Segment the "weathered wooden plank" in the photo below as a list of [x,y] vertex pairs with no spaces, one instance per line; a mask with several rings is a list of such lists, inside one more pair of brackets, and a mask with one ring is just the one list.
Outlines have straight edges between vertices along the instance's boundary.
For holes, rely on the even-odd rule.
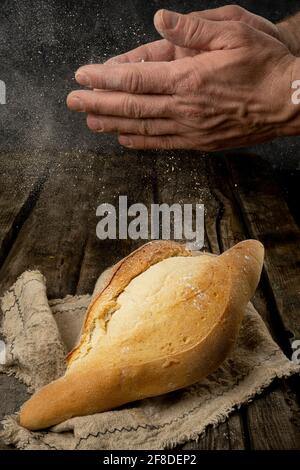
[[[19,274],[29,268],[36,268],[41,270],[47,278],[48,294],[52,297],[62,297],[69,293],[75,293],[85,242],[88,236],[87,225],[93,199],[93,188],[97,186],[97,174],[94,168],[97,158],[93,155],[74,155],[60,155],[54,157],[49,177],[41,191],[34,207],[20,230],[13,246],[0,271],[1,293],[14,282]],[[4,393],[6,399],[2,401],[0,407],[3,414],[9,413],[19,408],[20,404],[26,400],[27,396],[25,387],[14,378],[0,375],[0,394]],[[9,191],[5,196],[8,203],[11,196]],[[5,392],[8,388],[13,390],[12,394]]]
[[[151,159],[143,159],[137,155],[112,156],[78,155],[68,155],[68,160],[63,156],[58,156],[50,175],[31,214],[25,223],[0,273],[2,284],[2,290],[14,281],[18,274],[30,267],[38,268],[45,274],[48,286],[48,294],[52,297],[62,297],[67,294],[91,292],[96,279],[103,270],[136,247],[142,241],[122,240],[113,240],[99,241],[96,236],[96,207],[102,202],[117,204],[119,195],[128,195],[128,206],[135,202],[142,202],[148,206],[152,200],[152,182]],[[0,375],[0,391],[5,393],[6,400],[1,406],[1,413],[6,414],[15,410],[26,398],[26,390],[16,379]],[[12,380],[14,393],[8,395],[5,391]]]
[[[48,174],[49,166],[49,156],[43,153],[37,157],[26,153],[10,155],[2,153],[0,157],[0,266],[5,259],[19,232],[34,206]],[[15,411],[16,407],[20,406],[27,396],[25,386],[19,383],[14,377],[10,377],[0,374],[0,387],[1,395],[0,420],[7,414]],[[0,449],[11,449],[0,442]]]
[[34,205],[40,191],[47,176],[48,162],[49,156],[44,154],[39,156],[39,158],[35,158],[31,155],[27,153],[11,155],[2,153],[0,156],[0,265],[4,260],[20,229]]
[[[217,254],[220,250],[218,239],[217,226],[223,209],[210,188],[205,157],[198,153],[174,153],[172,152],[163,154],[157,158],[156,170],[157,178],[157,202],[162,203],[173,204],[174,202],[182,204],[204,204],[205,208],[205,226],[206,224],[205,250],[211,251]],[[186,444],[182,449],[228,449],[232,448],[237,449],[245,449],[243,425],[239,413],[235,413],[229,417],[225,423],[221,423],[218,427],[208,429],[207,433],[196,442]]]
[[[1,396],[0,413],[0,421],[8,414],[14,413],[23,403],[29,397],[26,391],[26,387],[18,381],[13,377],[9,377],[3,374],[0,374],[0,392]],[[5,450],[11,449],[14,447],[7,447],[0,438],[0,450],[6,449]]]
[[50,297],[61,297],[69,293],[75,292],[82,258],[84,245],[88,235],[86,228],[87,220],[90,214],[90,197],[97,183],[94,179],[93,165],[96,159],[94,155],[72,155],[58,155],[51,170],[50,175],[42,190],[34,208],[22,227],[15,242],[0,271],[0,282],[2,291],[12,284],[15,280],[24,270],[32,268],[40,269],[46,276],[48,284],[48,293]]
[[244,221],[249,229],[249,234],[263,242],[266,249],[265,264],[265,271],[277,310],[284,326],[287,338],[294,339],[300,339],[300,298],[299,294],[300,276],[300,252],[299,248],[300,242],[300,231],[289,211],[280,189],[276,183],[274,174],[268,164],[262,160],[247,156],[234,155],[227,159],[230,179],[234,195],[239,204]]
[[[247,445],[255,449],[270,449],[275,448],[282,449],[295,448],[300,445],[299,438],[299,427],[291,420],[292,410],[299,409],[296,399],[290,387],[281,381],[270,393],[266,392],[258,399],[254,400],[245,410],[244,415],[249,437]],[[246,220],[244,222],[240,216],[240,208],[233,193],[236,183],[232,182],[228,173],[228,168],[224,159],[215,160],[210,159],[208,165],[208,172],[210,176],[210,185],[222,208],[222,215],[218,225],[219,239],[222,251],[226,250],[235,243],[246,238],[251,231]],[[272,313],[272,306],[268,297],[269,289],[262,280],[253,300],[255,306],[267,324],[275,340],[285,349],[285,345],[282,339],[282,331]],[[284,436],[281,431],[280,422],[284,423]],[[242,187],[238,185],[238,191],[243,191]],[[253,158],[247,165],[254,164]],[[257,429],[261,429],[261,433],[257,433]],[[287,394],[291,395],[287,401]],[[269,179],[265,178],[266,185]],[[267,408],[268,414],[264,414]],[[272,432],[267,431],[272,428]]]
[[[169,152],[158,156],[156,168],[157,178],[157,202],[171,205],[175,203],[182,205],[187,204],[204,204],[205,208],[205,219],[206,223],[205,228],[204,250],[210,251],[218,253],[218,246],[216,228],[216,221],[219,215],[219,207],[209,187],[206,172],[205,161],[205,157],[199,153]],[[193,213],[193,223],[195,218]]]
[[[117,222],[117,229],[119,225],[119,196],[127,196],[127,201],[128,209],[132,204],[141,203],[147,207],[150,218],[150,205],[153,201],[153,179],[154,177],[151,158],[133,152],[129,154],[125,153],[121,156],[114,155],[101,157],[97,157],[99,160],[97,178],[98,182],[91,210],[91,217],[88,228],[88,239],[85,247],[79,279],[76,291],[79,294],[91,292],[100,273],[105,269],[113,264],[143,243],[145,243],[149,240],[131,240],[130,238],[113,240],[109,239],[101,240],[96,236],[96,226],[100,219],[96,217],[96,208],[101,204],[106,203],[111,204],[116,208]],[[128,223],[133,218],[128,217]],[[118,230],[117,232],[117,238],[119,238]]]
[[240,412],[236,411],[235,410],[225,422],[220,424],[214,429],[211,425],[205,430],[205,435],[198,440],[189,442],[181,448],[184,450],[241,450],[245,448],[245,444],[244,442],[245,438],[241,430],[241,419]]
[[[137,155],[131,154],[120,161],[120,157],[97,157],[97,162],[90,156],[84,159],[84,165],[80,166],[76,156],[65,166],[60,160],[43,190],[30,218],[39,233],[35,240],[39,243],[38,236],[43,236],[41,228],[50,221],[54,221],[49,231],[49,240],[55,243],[56,250],[50,255],[59,259],[61,247],[77,241],[82,250],[82,255],[79,259],[77,252],[69,251],[65,261],[66,266],[61,274],[57,268],[60,263],[56,260],[54,268],[42,255],[43,245],[38,251],[34,251],[35,242],[30,242],[31,251],[20,254],[34,232],[25,223],[19,235],[16,246],[9,257],[13,262],[11,276],[24,266],[28,259],[52,277],[51,284],[55,283],[55,272],[60,279],[59,292],[63,295],[72,292],[84,293],[92,290],[96,278],[101,271],[137,246],[140,241],[102,242],[96,238],[95,229],[97,221],[95,214],[96,206],[102,202],[116,203],[118,195],[128,194],[128,203],[142,202],[149,206],[154,194],[156,202],[205,203],[207,210],[206,222],[207,246],[213,252],[221,251],[242,238],[243,228],[239,225],[238,214],[228,216],[232,206],[230,197],[224,197],[225,190],[219,184],[210,191],[204,164],[199,155],[192,157],[162,156],[153,172],[150,157],[145,156],[142,163]],[[275,390],[276,398],[262,397],[268,401],[262,405],[277,409],[275,416],[268,414],[269,423],[256,401],[248,407],[254,409],[247,415],[247,421],[250,431],[250,445],[256,449],[264,441],[263,448],[272,448],[273,442],[280,448],[287,448],[287,444],[294,446],[297,441],[297,434],[290,435],[290,419],[285,420],[285,439],[280,439],[277,432],[275,439],[264,431],[268,438],[257,437],[256,428],[258,424],[263,429],[272,423],[272,434],[281,418],[281,413],[288,415],[290,409],[281,390]],[[248,444],[245,440],[244,430],[240,413],[234,413],[227,422],[214,429],[210,429],[198,444],[188,444],[188,448],[214,448],[218,449],[243,448]],[[13,400],[24,400],[24,392],[19,392],[17,387],[15,398],[7,402],[8,407],[13,409]],[[74,262],[78,271],[81,264],[81,271],[73,276],[72,286],[69,283],[69,273],[75,273],[75,268],[68,266]],[[89,188],[75,197],[76,180],[79,186]],[[76,236],[74,230],[80,219],[84,226]],[[77,217],[70,209],[70,200],[78,209]],[[49,215],[47,209],[52,201],[54,206],[53,210],[56,214]],[[56,217],[67,219],[61,224],[57,224]],[[59,180],[55,185],[53,180]],[[4,264],[9,268],[9,262]]]
[[251,448],[258,450],[299,450],[300,442],[299,413],[299,407],[297,406],[296,397],[290,395],[288,400],[286,393],[283,393],[281,385],[273,390],[264,392],[263,395],[259,396],[249,405],[247,417],[251,431],[249,434]]
[[[103,172],[100,184],[101,190],[96,198],[96,205],[105,202],[116,204],[118,195],[127,194],[129,203],[141,202],[149,208],[154,196],[158,197],[157,202],[167,202],[171,204],[175,201],[182,203],[194,202],[195,193],[199,199],[199,185],[207,197],[214,201],[207,187],[199,181],[199,176],[204,173],[193,169],[193,164],[189,167],[192,172],[196,190],[187,197],[184,183],[177,184],[177,177],[182,178],[182,173],[184,166],[170,156],[169,161],[163,157],[160,165],[155,168],[158,173],[157,179],[158,187],[155,188],[156,184],[155,175],[150,157],[146,155],[141,162],[141,156],[131,155],[122,157],[122,174],[115,170],[119,163],[119,157],[112,157],[104,162]],[[95,235],[95,225],[91,225],[90,236],[86,245],[77,289],[77,293],[91,292],[97,277],[102,271],[143,242],[128,240],[114,242],[110,240],[102,241],[98,240]],[[207,437],[203,437],[197,445],[201,448],[218,448],[222,449],[233,448],[244,448],[240,431],[241,422],[239,416],[233,415],[228,422],[221,424],[218,429],[210,430]],[[170,195],[171,185],[183,193]],[[166,191],[170,199],[160,197],[160,191]],[[205,196],[197,201],[200,202],[205,201]],[[167,179],[169,184],[162,180],[162,176]],[[189,178],[189,188],[192,186]],[[173,174],[172,178],[169,173]]]
[[276,171],[276,177],[282,190],[289,209],[296,223],[300,228],[300,222],[299,199],[300,175],[299,169],[291,170],[287,170],[281,169]]

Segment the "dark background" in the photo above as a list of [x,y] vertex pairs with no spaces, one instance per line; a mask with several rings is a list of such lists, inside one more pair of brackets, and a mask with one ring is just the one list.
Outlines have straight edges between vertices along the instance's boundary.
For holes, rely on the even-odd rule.
[[[33,1],[23,0],[0,1],[0,79],[6,82],[7,90],[7,105],[0,105],[0,151],[11,154],[12,158],[18,151],[25,151],[37,157],[40,152],[68,152],[72,150],[83,152],[89,150],[107,152],[111,150],[120,151],[115,137],[94,135],[86,128],[83,115],[73,114],[67,110],[65,103],[66,96],[71,89],[76,87],[73,74],[82,63],[101,62],[110,57],[158,37],[153,25],[152,19],[156,10],[163,7],[183,12],[220,6],[231,3],[223,1],[135,0],[114,1],[110,0],[85,0],[78,1],[46,0]],[[257,153],[270,160],[276,168],[299,169],[300,138],[289,138],[262,145],[254,148]],[[262,0],[258,1],[240,1],[236,3],[275,22],[300,9],[300,1]]]

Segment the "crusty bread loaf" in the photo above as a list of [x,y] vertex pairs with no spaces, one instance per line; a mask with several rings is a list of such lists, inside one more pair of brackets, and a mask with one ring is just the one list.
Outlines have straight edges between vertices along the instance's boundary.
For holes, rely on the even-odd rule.
[[184,246],[174,242],[151,242],[132,253],[114,267],[101,290],[94,297],[88,310],[78,346],[67,356],[68,367],[65,375],[38,391],[21,409],[20,422],[24,427],[35,430],[51,426],[74,416],[86,415],[111,409],[132,401],[162,394],[191,385],[214,371],[227,356],[236,339],[245,307],[256,289],[262,268],[264,251],[262,244],[254,240],[248,240],[238,244],[221,255],[215,257],[208,255],[194,256]]

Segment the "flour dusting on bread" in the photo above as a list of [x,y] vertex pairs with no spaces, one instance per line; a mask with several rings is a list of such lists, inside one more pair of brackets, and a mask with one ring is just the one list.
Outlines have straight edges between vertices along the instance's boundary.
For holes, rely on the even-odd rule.
[[228,355],[236,341],[246,305],[254,293],[262,270],[264,251],[262,244],[254,240],[247,240],[236,245],[220,256],[203,255],[194,257],[184,246],[174,242],[153,242],[142,247],[118,263],[107,278],[104,287],[95,295],[87,313],[79,343],[68,357],[68,367],[65,375],[40,390],[21,408],[20,420],[22,425],[30,429],[41,429],[61,422],[73,416],[80,416],[112,409],[129,402],[170,392],[193,384],[215,371]]

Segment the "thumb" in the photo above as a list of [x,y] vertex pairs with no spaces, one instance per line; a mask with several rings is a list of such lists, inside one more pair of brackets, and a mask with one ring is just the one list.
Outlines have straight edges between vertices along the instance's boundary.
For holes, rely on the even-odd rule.
[[205,50],[209,51],[223,49],[230,49],[236,47],[241,46],[241,29],[245,26],[238,22],[226,21],[213,21],[191,15],[185,15],[167,10],[160,10],[155,13],[154,23],[157,30],[164,38],[176,45],[183,47],[192,49]]

